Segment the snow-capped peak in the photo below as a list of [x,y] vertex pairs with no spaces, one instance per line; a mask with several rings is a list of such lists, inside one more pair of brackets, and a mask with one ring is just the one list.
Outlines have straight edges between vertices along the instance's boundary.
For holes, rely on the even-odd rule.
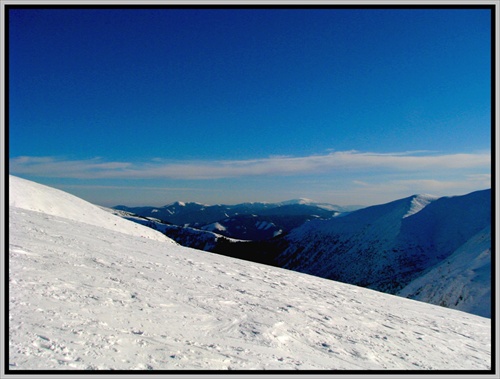
[[222,225],[218,222],[217,222],[201,227],[202,230],[215,231],[225,231],[226,229],[226,227]]
[[303,205],[307,205],[316,203],[312,200],[307,198],[297,198],[299,199],[294,199],[286,201],[281,202],[280,204],[283,205],[297,205],[295,204]]
[[294,199],[285,201],[278,203],[279,206],[296,205],[304,205],[315,206],[315,207],[330,211],[339,211],[342,207],[339,206],[334,204],[326,203],[320,203],[308,198],[297,198],[299,199]]
[[207,204],[196,202],[191,202],[175,201],[164,206],[163,208],[172,207],[179,207],[183,208],[189,206],[208,206]]
[[402,217],[405,218],[415,214],[419,212],[432,202],[438,199],[438,197],[433,195],[427,194],[421,194],[419,195],[414,195],[412,198],[410,208],[406,214]]

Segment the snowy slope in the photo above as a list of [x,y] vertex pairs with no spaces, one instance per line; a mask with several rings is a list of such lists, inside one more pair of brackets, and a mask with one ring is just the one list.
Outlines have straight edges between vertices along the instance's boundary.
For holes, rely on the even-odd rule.
[[[73,219],[39,211],[44,208],[33,199],[31,204],[37,211],[14,205],[25,203],[23,191],[14,191],[17,181],[11,179],[9,217],[9,370],[47,369],[124,369],[155,370],[200,369],[311,369],[338,370],[392,369],[415,370],[446,369],[488,370],[491,366],[491,320],[473,315],[294,272],[202,252],[110,229],[107,224],[82,222],[76,212]],[[80,200],[36,185],[38,201],[44,204],[48,199],[57,200],[60,210],[80,208]]]
[[247,241],[229,238],[211,231],[179,226],[176,225],[166,224],[155,218],[138,216],[130,212],[104,207],[100,207],[101,209],[130,221],[149,227],[167,236],[183,246],[190,247],[200,250],[208,251],[212,251],[217,245],[221,239],[231,242],[247,242]]
[[441,305],[487,317],[491,317],[491,227],[486,227],[463,245],[444,261],[413,281],[398,293],[401,296],[423,301],[429,303]]
[[218,231],[225,231],[227,228],[219,223],[220,222],[216,222],[211,224],[203,226],[201,229],[215,232]]
[[148,228],[123,219],[103,210],[99,207],[63,191],[20,178],[15,176],[9,175],[9,206],[39,212],[46,214],[65,218],[71,220],[85,223],[132,235],[172,243],[176,243],[164,235]]
[[[479,247],[476,234],[484,230],[490,234],[491,214],[491,189],[460,196],[437,198],[427,195],[419,195],[353,212],[345,216],[324,221],[320,220],[310,222],[292,231],[287,238],[289,246],[278,258],[278,263],[281,267],[391,293],[403,293],[421,300],[465,310],[482,310],[481,316],[489,316],[490,300],[483,291],[490,286],[491,260],[484,259],[483,275],[466,275],[469,279],[455,277],[459,272],[467,270],[467,266],[474,265],[474,254],[482,254],[491,240],[484,236]],[[434,278],[427,290],[416,294],[417,289],[400,292],[406,286],[442,263],[459,249],[462,262],[461,270],[440,270],[447,285],[438,285]],[[451,290],[451,283],[467,283],[467,291]],[[425,285],[421,279],[419,286]],[[478,292],[485,296],[475,296]]]
[[[379,286],[375,289],[386,290],[392,285],[392,277],[394,273],[393,265],[397,263],[397,256],[393,251],[401,229],[403,221],[411,218],[406,216],[414,209],[414,203],[421,203],[419,195],[398,200],[385,204],[374,206],[355,211],[343,217],[338,217],[327,220],[313,220],[296,229],[292,230],[286,238],[290,245],[278,258],[278,264],[282,267],[315,275],[322,277],[364,286]],[[382,280],[382,286],[378,283]]]
[[410,207],[408,211],[403,217],[404,218],[408,217],[419,212],[428,205],[432,202],[438,199],[438,197],[432,195],[422,194],[424,195],[413,196],[412,198]]

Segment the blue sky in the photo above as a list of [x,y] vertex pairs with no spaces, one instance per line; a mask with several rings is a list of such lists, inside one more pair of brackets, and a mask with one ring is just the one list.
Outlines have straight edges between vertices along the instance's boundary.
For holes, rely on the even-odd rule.
[[9,47],[10,86],[9,173],[60,188],[101,205],[163,205],[176,200],[231,204],[246,201],[278,201],[302,197],[339,204],[376,204],[415,194],[456,195],[490,187],[491,157],[491,68],[490,13],[481,9],[99,9],[11,9],[9,17],[10,34]]

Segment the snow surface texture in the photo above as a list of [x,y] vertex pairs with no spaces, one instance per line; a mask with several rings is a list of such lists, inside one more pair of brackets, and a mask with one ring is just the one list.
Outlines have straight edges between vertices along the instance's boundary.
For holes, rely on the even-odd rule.
[[[134,235],[108,227],[95,216],[95,225],[83,216],[91,207],[72,196],[11,177],[9,219],[9,369],[129,369],[146,370],[209,369],[315,369],[334,370],[403,369],[413,370],[452,369],[489,370],[491,362],[491,336],[490,319],[286,270],[189,249],[164,241],[140,237],[149,230],[144,226],[130,222]],[[32,195],[30,207],[26,207],[25,195]],[[18,190],[23,186],[29,187],[30,191]]]

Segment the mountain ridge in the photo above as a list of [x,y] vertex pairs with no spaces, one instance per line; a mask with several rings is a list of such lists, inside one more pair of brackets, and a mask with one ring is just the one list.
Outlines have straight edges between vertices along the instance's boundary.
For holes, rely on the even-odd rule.
[[[9,331],[8,370],[135,370],[139,371],[165,370],[171,373],[178,370],[321,370],[326,374],[334,370],[447,370],[492,370],[490,319],[282,269],[207,253],[126,232],[136,230],[159,233],[109,214],[105,217],[116,217],[108,227],[86,218],[87,207],[73,197],[46,190],[45,186],[37,188],[36,202],[57,204],[57,212],[48,213],[19,206],[24,192],[14,191],[16,179],[9,178],[11,201],[8,212],[9,220]],[[126,230],[114,228],[114,223],[131,223]],[[81,211],[68,218],[64,210]]]
[[[327,220],[315,220],[293,230],[285,237],[289,243],[288,248],[276,258],[278,265],[285,268],[395,294],[434,266],[439,264],[491,223],[491,190],[483,190],[460,196],[434,198],[416,212],[409,214],[415,196],[353,212],[344,217]],[[481,309],[482,316],[490,317],[489,305],[470,305],[475,309]],[[460,301],[458,298],[447,302],[451,306]],[[472,282],[468,285],[479,285]]]
[[[153,217],[162,221],[180,226],[187,226],[199,229],[211,229],[216,223],[220,226],[218,232],[229,238],[263,240],[285,233],[309,220],[316,218],[328,218],[338,216],[340,212],[335,206],[322,203],[306,203],[300,200],[290,202],[270,203],[257,202],[251,203],[242,203],[234,205],[206,205],[194,202],[175,202],[163,207],[128,207],[123,205],[113,207],[113,209],[127,211],[143,217]],[[272,230],[260,228],[263,223],[267,225],[272,225]]]
[[[261,235],[263,243],[254,243],[250,240],[260,241],[252,234],[238,235],[240,240],[226,241],[214,235],[204,235],[194,229],[176,230],[165,229],[166,234],[180,243],[207,251],[271,265],[402,296],[406,296],[431,303],[477,313],[485,317],[491,317],[490,280],[487,276],[470,273],[471,267],[445,271],[443,281],[471,290],[452,291],[450,285],[446,288],[435,279],[435,273],[454,253],[466,258],[471,265],[477,259],[469,254],[455,253],[466,246],[475,251],[472,241],[481,230],[491,224],[491,188],[464,195],[439,197],[427,194],[417,194],[401,199],[326,218],[312,217],[300,221],[301,225],[285,230],[272,228],[267,235]],[[201,227],[227,236],[232,235],[228,229],[242,227],[242,215],[228,219],[234,224],[226,224],[222,221]],[[271,228],[276,225],[253,215],[245,217],[249,223],[253,220],[258,229],[265,225]],[[482,260],[483,266],[476,269],[491,273],[491,260]],[[489,250],[476,251],[479,254],[491,254],[491,229],[486,238],[490,245]],[[303,207],[308,200],[297,199],[291,207]],[[202,244],[196,240],[203,237],[204,241],[211,240],[210,244]],[[427,277],[432,283],[422,283],[421,276]],[[275,209],[285,210],[289,205],[283,205]],[[273,212],[272,208],[261,213]]]

